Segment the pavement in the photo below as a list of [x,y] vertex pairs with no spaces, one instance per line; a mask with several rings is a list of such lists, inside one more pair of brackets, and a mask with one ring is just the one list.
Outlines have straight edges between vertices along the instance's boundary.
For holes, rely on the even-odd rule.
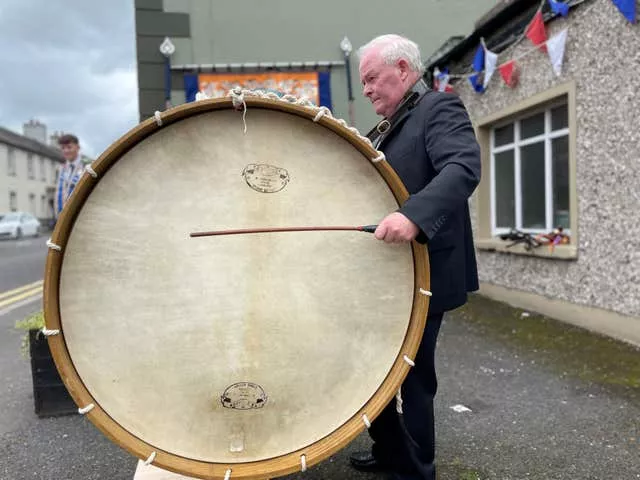
[[[437,355],[439,390],[436,400],[437,455],[440,480],[565,480],[640,480],[640,350],[626,344],[474,295],[468,305],[446,316],[439,339]],[[86,418],[76,415],[39,419],[34,412],[30,365],[20,352],[22,333],[14,328],[15,321],[41,308],[39,291],[14,301],[22,293],[36,291],[46,254],[45,237],[0,243],[0,299],[10,301],[0,308],[0,372],[4,387],[0,391],[0,480],[132,480],[138,460],[105,438]],[[334,479],[363,480],[384,479],[380,475],[355,472],[348,465],[348,455],[355,450],[370,448],[370,438],[364,433],[337,454],[303,473],[292,475],[287,479],[325,480]],[[17,293],[10,293],[23,286],[27,288]]]

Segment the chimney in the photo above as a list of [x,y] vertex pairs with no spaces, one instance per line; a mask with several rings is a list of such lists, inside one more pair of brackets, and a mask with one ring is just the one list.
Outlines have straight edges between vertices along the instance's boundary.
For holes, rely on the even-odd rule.
[[64,135],[64,131],[59,131],[55,130],[49,137],[49,145],[52,147],[56,148],[60,148],[59,144],[58,143],[59,138]]
[[27,123],[23,124],[23,135],[27,137],[38,141],[44,144],[48,143],[47,142],[47,136],[46,125],[42,124],[37,120],[32,119]]

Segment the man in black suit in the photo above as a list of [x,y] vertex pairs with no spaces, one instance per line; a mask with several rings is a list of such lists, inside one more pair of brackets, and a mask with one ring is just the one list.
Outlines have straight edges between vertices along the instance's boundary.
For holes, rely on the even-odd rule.
[[481,164],[479,147],[465,107],[456,95],[428,90],[422,79],[424,71],[418,46],[413,42],[398,35],[386,35],[376,38],[360,49],[360,74],[364,95],[371,101],[376,112],[386,120],[380,123],[374,143],[403,181],[411,197],[395,212],[391,213],[380,222],[374,237],[388,243],[406,243],[414,240],[427,244],[430,258],[431,299],[425,332],[412,368],[401,388],[403,416],[397,415],[395,399],[373,423],[369,431],[374,442],[372,451],[353,453],[351,463],[356,469],[388,471],[393,479],[412,480],[435,480],[435,442],[433,401],[437,387],[434,359],[437,338],[444,312],[454,309],[466,303],[467,293],[478,289],[477,270],[468,204],[468,200],[480,181]]

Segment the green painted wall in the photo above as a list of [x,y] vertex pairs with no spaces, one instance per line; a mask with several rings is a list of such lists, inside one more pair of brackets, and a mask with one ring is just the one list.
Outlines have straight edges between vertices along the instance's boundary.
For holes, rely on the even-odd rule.
[[[364,1],[328,0],[311,2],[302,0],[244,0],[224,1],[202,0],[162,0],[163,10],[172,14],[189,14],[189,36],[171,37],[177,49],[171,60],[173,64],[195,64],[290,61],[339,61],[343,59],[339,44],[345,34],[356,49],[376,35],[387,33],[402,33],[420,44],[425,60],[452,35],[468,35],[473,29],[473,23],[496,4],[496,0],[368,0]],[[352,57],[352,78],[355,98],[356,126],[365,132],[375,124],[376,117],[370,105],[362,98],[357,69],[357,56]],[[347,119],[348,114],[346,76],[344,67],[333,67],[332,72],[332,95],[334,115]],[[174,74],[173,104],[185,102],[182,86]],[[149,78],[152,71],[144,71],[145,83],[158,85]]]

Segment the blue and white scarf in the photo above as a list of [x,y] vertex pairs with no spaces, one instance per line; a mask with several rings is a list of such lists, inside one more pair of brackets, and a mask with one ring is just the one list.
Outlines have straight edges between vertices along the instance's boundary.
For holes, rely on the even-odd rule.
[[55,197],[55,214],[57,218],[84,172],[84,166],[79,155],[74,162],[67,162],[61,167]]

